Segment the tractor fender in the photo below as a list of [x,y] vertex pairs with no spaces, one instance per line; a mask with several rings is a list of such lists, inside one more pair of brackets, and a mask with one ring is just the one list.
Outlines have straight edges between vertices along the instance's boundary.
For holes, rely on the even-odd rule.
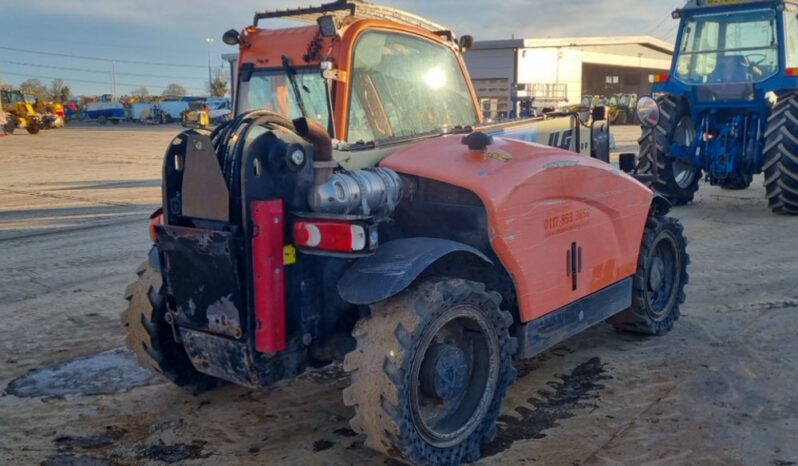
[[661,215],[665,215],[669,213],[672,207],[672,204],[665,195],[655,190],[654,195],[652,202],[652,211],[657,214]]
[[387,242],[379,247],[375,254],[358,260],[344,273],[338,284],[338,292],[345,301],[358,305],[366,305],[375,303],[399,294],[410,286],[422,273],[439,260],[451,254],[462,253],[474,256],[489,265],[493,262],[481,252],[473,247],[453,241],[434,238],[407,238]]

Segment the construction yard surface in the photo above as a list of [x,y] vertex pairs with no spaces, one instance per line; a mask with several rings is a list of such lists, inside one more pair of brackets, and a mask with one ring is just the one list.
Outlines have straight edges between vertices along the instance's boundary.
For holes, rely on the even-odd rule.
[[[0,138],[0,393],[0,465],[137,465],[141,464],[230,465],[329,465],[396,464],[363,448],[363,439],[348,428],[352,411],[343,405],[340,392],[348,379],[338,367],[325,368],[261,391],[229,385],[195,397],[142,370],[122,347],[125,333],[118,316],[124,307],[123,292],[148,252],[147,218],[160,200],[161,156],[179,127],[120,126],[106,128],[87,126]],[[602,324],[530,361],[518,363],[519,379],[506,398],[496,440],[485,446],[479,464],[792,465],[798,461],[798,219],[773,215],[767,210],[760,177],[748,191],[727,191],[703,185],[695,203],[672,212],[684,222],[692,261],[684,314],[672,333],[662,338],[641,338],[618,333]],[[635,151],[639,128],[621,127],[615,133],[618,149]]]

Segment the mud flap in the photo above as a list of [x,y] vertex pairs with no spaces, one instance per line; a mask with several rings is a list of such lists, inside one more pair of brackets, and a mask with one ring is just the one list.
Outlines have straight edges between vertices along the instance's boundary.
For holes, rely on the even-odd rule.
[[241,340],[245,334],[246,318],[239,268],[235,258],[239,256],[236,252],[240,246],[229,232],[169,226],[157,226],[159,245],[164,261],[162,265],[169,292],[168,298],[171,310],[176,311],[175,322],[178,326],[200,330]]

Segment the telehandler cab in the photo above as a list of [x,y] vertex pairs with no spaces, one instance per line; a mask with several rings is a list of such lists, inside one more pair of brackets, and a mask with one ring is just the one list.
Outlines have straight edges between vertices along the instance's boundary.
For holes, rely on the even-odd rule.
[[[153,248],[125,295],[130,303],[122,318],[128,326],[127,343],[142,362],[176,384],[197,391],[223,380],[258,388],[298,375],[311,365],[341,361],[352,382],[343,392],[344,403],[355,408],[351,424],[370,448],[406,463],[450,466],[479,459],[481,445],[494,437],[501,403],[516,374],[512,359],[532,357],[605,319],[620,329],[647,335],[668,334],[680,314],[689,259],[681,224],[666,215],[670,205],[641,183],[601,160],[594,143],[601,127],[586,128],[571,114],[485,126],[461,54],[470,39],[457,40],[447,29],[404,11],[358,2],[340,1],[319,7],[257,14],[252,26],[225,34],[224,41],[240,48],[235,118],[211,132],[195,128],[181,133],[168,147],[163,164],[163,207],[150,219]],[[273,18],[307,20],[311,26],[274,30],[259,28],[260,21]],[[593,156],[516,139],[536,136]]]

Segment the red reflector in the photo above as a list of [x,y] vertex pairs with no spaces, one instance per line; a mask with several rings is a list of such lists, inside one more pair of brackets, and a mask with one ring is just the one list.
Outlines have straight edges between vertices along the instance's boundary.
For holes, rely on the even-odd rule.
[[786,75],[791,77],[795,77],[798,76],[798,68],[787,68],[786,71]]
[[149,230],[148,228],[150,239],[155,243],[159,242],[158,241],[156,227],[159,225],[163,224],[163,215],[162,210],[154,214],[150,217],[149,224]]
[[286,348],[284,256],[284,217],[282,201],[253,201],[251,205],[251,213],[254,229],[252,240],[252,251],[255,316],[257,324],[255,332],[255,344],[257,351],[265,353],[274,353]]
[[316,220],[312,221],[299,221],[294,224],[293,231],[295,245],[300,248],[308,248],[340,252],[354,252],[366,250],[367,243],[366,230],[364,226],[345,222]]
[[669,78],[669,74],[665,73],[661,74],[655,74],[653,77],[653,82],[656,83],[667,82]]

